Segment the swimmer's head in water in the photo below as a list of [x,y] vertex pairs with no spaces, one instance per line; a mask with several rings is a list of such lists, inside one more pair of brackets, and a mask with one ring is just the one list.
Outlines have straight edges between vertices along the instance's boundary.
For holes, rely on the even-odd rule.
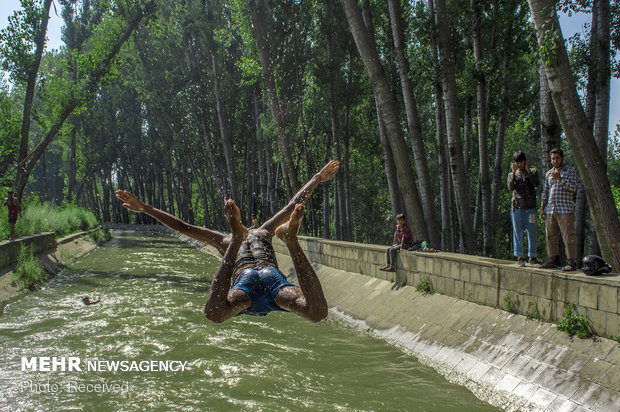
[[85,296],[82,300],[82,301],[84,304],[88,304],[90,300],[88,296]]

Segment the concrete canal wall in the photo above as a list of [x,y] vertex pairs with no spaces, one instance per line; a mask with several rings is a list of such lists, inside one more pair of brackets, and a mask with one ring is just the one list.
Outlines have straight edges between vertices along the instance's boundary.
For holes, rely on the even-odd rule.
[[[423,278],[427,278],[434,290],[440,294],[495,308],[502,308],[518,314],[538,318],[547,322],[555,322],[564,317],[565,305],[574,305],[578,313],[591,319],[594,332],[598,335],[609,338],[620,334],[620,275],[616,274],[589,277],[580,272],[571,273],[516,266],[515,262],[444,252],[435,253],[406,251],[398,254],[395,273],[378,271],[385,263],[386,246],[356,244],[312,238],[301,238],[300,241],[311,262],[354,273],[394,282],[399,285],[416,286]],[[279,252],[287,252],[282,244]]]
[[[376,334],[408,351],[455,383],[465,385],[481,399],[510,411],[620,411],[620,343],[604,338],[584,339],[572,338],[552,324],[524,316],[531,308],[528,302],[533,301],[542,318],[550,320],[560,318],[565,303],[574,303],[579,313],[586,314],[594,321],[597,332],[614,331],[618,335],[618,277],[589,278],[580,273],[571,275],[528,268],[517,268],[513,263],[447,253],[404,252],[399,255],[396,273],[377,271],[384,263],[386,247],[302,238],[301,243],[321,280],[330,308],[336,313],[373,330]],[[296,276],[286,247],[279,240],[274,242],[281,270],[294,281]],[[415,286],[426,275],[438,293],[426,295],[415,290]],[[514,299],[513,308],[524,314],[511,313],[496,307],[504,302],[504,295]]]

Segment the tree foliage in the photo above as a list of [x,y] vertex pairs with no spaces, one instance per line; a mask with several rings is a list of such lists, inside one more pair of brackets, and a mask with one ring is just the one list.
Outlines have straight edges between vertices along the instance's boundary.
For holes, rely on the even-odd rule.
[[[329,158],[341,156],[343,181],[338,188],[330,184],[322,198],[318,190],[306,208],[305,233],[319,236],[344,238],[347,232],[336,230],[345,207],[338,206],[350,195],[353,241],[387,244],[392,238],[393,215],[371,79],[356,48],[342,5],[332,0],[329,20],[327,1],[256,1],[263,8],[273,80],[285,129],[280,130],[273,116],[248,1],[227,0],[156,2],[154,18],[139,26],[114,59],[106,64],[109,52],[129,22],[145,5],[144,1],[61,1],[65,48],[43,56],[34,106],[31,147],[42,139],[70,104],[75,108],[35,169],[26,189],[58,203],[68,198],[92,209],[102,220],[151,222],[146,216],[127,214],[113,196],[115,188],[128,189],[146,201],[192,223],[227,230],[221,210],[224,198],[235,196],[247,224],[253,212],[263,221],[288,200],[282,147],[277,144],[280,131],[288,137],[293,167],[301,183],[310,178]],[[490,253],[499,258],[511,256],[510,194],[504,184],[513,152],[525,149],[533,166],[543,170],[539,104],[539,52],[527,2],[520,0],[482,1],[478,26],[472,24],[472,1],[446,1],[448,39],[453,50],[456,90],[456,126],[461,134],[462,153],[455,153],[470,193],[462,205],[472,213],[472,253],[489,253],[483,249],[483,218],[493,233]],[[463,225],[456,216],[453,188],[446,187],[448,210],[442,209],[439,159],[447,148],[438,143],[436,84],[441,78],[434,60],[433,40],[437,31],[427,2],[401,2],[404,44],[431,181],[431,203],[444,222],[441,238],[452,237],[442,248],[458,251]],[[0,88],[0,128],[4,138],[0,143],[0,171],[3,175],[15,166],[19,132],[23,74],[33,48],[39,2],[25,1],[23,10],[0,35],[3,70],[10,72],[13,87]],[[397,123],[416,172],[388,6],[386,1],[366,1],[371,17],[377,54],[397,111]],[[479,125],[487,124],[488,163],[491,213],[484,217],[478,195],[480,183]],[[587,38],[574,38],[571,58],[575,75],[586,87],[590,57]],[[476,93],[480,79],[485,79],[488,122],[479,124]],[[620,158],[608,156],[608,172],[611,184],[620,188]],[[618,1],[611,1],[612,51],[618,47]],[[591,2],[563,2],[560,6],[571,12],[591,9]],[[474,27],[479,27],[481,57],[477,59],[473,49]],[[90,84],[102,66],[108,67],[94,86]],[[538,255],[544,255],[544,242],[540,241]]]

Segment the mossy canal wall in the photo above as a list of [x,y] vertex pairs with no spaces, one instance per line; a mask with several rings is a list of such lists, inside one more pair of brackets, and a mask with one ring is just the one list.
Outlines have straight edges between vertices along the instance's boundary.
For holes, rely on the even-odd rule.
[[[481,399],[508,410],[575,411],[620,411],[620,343],[606,338],[581,339],[570,337],[549,322],[561,317],[565,304],[575,304],[578,312],[591,318],[598,335],[618,334],[618,288],[620,280],[616,274],[601,278],[590,278],[580,273],[572,274],[528,268],[518,268],[514,263],[448,253],[403,252],[398,256],[396,273],[378,271],[384,263],[386,247],[301,237],[300,242],[319,276],[330,308],[372,330],[379,335],[411,352],[422,361],[432,366],[453,382],[467,386]],[[295,281],[296,276],[286,246],[277,239],[274,244],[282,271]],[[424,277],[428,277],[437,293],[430,295],[418,292],[414,286]],[[510,302],[517,314],[500,309],[503,302]],[[532,301],[542,320],[532,319]]]

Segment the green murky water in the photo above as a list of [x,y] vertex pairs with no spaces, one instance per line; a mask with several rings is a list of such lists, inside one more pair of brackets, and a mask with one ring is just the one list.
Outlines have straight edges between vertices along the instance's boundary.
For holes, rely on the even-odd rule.
[[[0,410],[150,410],[219,411],[234,410],[265,411],[296,410],[391,411],[401,410],[432,411],[458,410],[463,411],[497,410],[478,400],[465,388],[449,384],[445,379],[407,354],[341,320],[334,313],[325,321],[315,324],[286,313],[273,313],[264,318],[241,316],[219,325],[209,323],[201,313],[212,276],[218,262],[174,238],[133,232],[118,232],[115,239],[86,256],[39,291],[8,305],[0,317]],[[29,364],[22,372],[22,357],[67,357],[78,358],[80,369],[48,371],[32,371]],[[103,303],[87,307],[80,302],[84,295],[103,296]],[[124,362],[125,367],[113,372],[112,362]],[[173,370],[159,371],[167,363]]]

